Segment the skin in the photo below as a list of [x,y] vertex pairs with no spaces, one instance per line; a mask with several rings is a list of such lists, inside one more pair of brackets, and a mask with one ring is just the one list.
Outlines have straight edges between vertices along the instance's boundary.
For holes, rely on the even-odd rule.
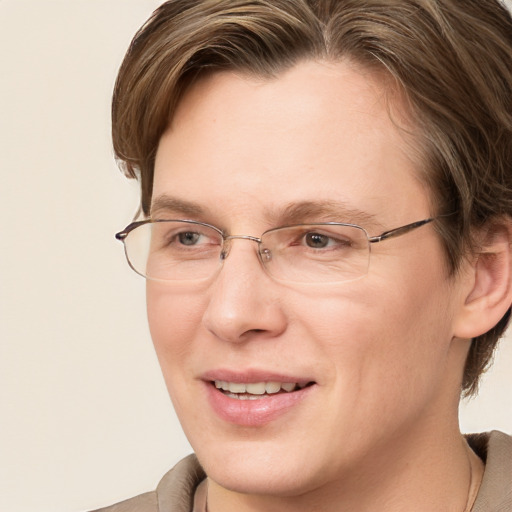
[[[469,483],[468,451],[458,429],[457,414],[461,378],[469,341],[456,337],[456,328],[473,283],[470,271],[450,276],[440,242],[431,223],[401,237],[373,245],[369,275],[341,285],[298,286],[278,282],[267,275],[258,260],[254,241],[235,240],[220,272],[207,281],[184,286],[148,281],[147,300],[150,329],[169,393],[188,438],[209,477],[209,512],[249,511],[464,511]],[[153,210],[154,218],[188,218],[210,223],[230,234],[260,235],[264,230],[285,224],[281,210],[300,201],[342,203],[350,210],[363,211],[370,236],[433,215],[429,193],[416,177],[419,170],[389,113],[383,80],[348,63],[302,62],[273,80],[257,80],[226,72],[202,79],[185,94],[170,126],[160,141],[156,159],[153,200],[169,196],[201,207],[184,211],[174,206]],[[306,397],[277,418],[258,426],[233,425],[218,416],[209,404],[202,375],[218,368],[247,372],[259,370],[307,378],[314,383]],[[347,217],[305,216],[300,221],[357,221],[360,217],[347,211]]]

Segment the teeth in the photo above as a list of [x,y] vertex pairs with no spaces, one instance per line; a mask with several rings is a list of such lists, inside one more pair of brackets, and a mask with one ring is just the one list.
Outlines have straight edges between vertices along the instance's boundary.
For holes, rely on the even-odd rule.
[[278,382],[269,382],[265,384],[265,389],[268,394],[271,394],[279,392],[281,388],[281,384]]
[[260,382],[262,383],[252,383],[245,385],[247,393],[257,395],[262,395],[266,392],[266,387],[264,382]]
[[245,393],[246,391],[246,385],[242,383],[228,383],[228,388],[229,392],[234,393]]
[[216,380],[214,383],[216,388],[234,394],[247,394],[252,395],[275,394],[282,390],[289,392],[293,391],[298,388],[302,389],[308,384],[304,383],[299,384],[295,383],[268,382],[244,383],[236,383]]

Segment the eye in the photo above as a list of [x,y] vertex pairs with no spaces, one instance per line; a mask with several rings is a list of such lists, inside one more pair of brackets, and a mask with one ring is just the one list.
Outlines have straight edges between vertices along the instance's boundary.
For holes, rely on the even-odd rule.
[[351,243],[349,239],[343,238],[339,236],[334,237],[324,234],[317,232],[309,232],[304,235],[304,244],[308,247],[315,249],[320,249],[338,247],[350,247]]
[[189,232],[183,232],[178,234],[177,237],[179,241],[182,245],[191,246],[198,244],[200,240],[202,235],[200,233],[188,231]]
[[308,247],[315,248],[324,248],[329,245],[330,238],[325,235],[318,233],[307,233],[305,236],[305,242]]
[[189,223],[184,223],[173,221],[158,222],[153,224],[152,239],[153,250],[162,249],[176,251],[205,250],[222,244],[222,240],[219,234],[214,230],[208,226],[196,225]]

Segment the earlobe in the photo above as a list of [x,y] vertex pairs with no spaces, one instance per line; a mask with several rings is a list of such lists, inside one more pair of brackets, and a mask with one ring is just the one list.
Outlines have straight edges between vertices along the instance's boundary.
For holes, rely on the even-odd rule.
[[510,307],[512,302],[512,251],[511,247],[512,225],[510,219],[490,226],[482,237],[481,248],[472,263],[468,263],[467,273],[463,278],[468,285],[456,320],[454,333],[456,337],[469,339],[482,335],[496,325]]

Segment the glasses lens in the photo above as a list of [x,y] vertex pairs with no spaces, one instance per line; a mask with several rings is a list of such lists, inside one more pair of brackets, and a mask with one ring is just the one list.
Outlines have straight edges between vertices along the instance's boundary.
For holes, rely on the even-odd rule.
[[305,225],[281,228],[267,232],[263,235],[260,251],[262,260],[268,271],[276,279],[293,282],[316,283],[341,282],[353,280],[365,275],[368,271],[370,251],[368,237],[363,229],[355,226],[325,223],[325,224]]
[[125,239],[125,249],[127,258],[130,265],[136,272],[149,279],[174,281],[202,279],[210,276],[215,272],[219,265],[222,242],[222,236],[213,228],[199,223],[179,221],[157,221],[140,225],[131,231]]

